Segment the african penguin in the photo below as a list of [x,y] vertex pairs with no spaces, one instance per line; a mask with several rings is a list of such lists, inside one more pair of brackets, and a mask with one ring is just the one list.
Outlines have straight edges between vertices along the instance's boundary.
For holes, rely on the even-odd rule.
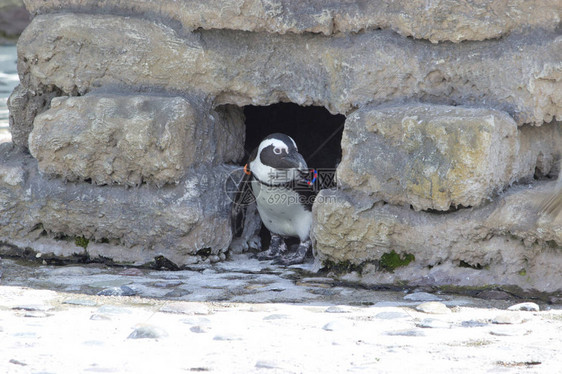
[[[270,135],[263,139],[257,149],[252,152],[244,169],[246,174],[239,187],[238,194],[234,205],[242,201],[249,191],[254,197],[261,220],[271,234],[271,240],[269,249],[258,254],[258,259],[263,260],[275,259],[277,263],[288,265],[303,262],[310,247],[311,243],[309,236],[312,219],[311,209],[315,193],[304,177],[309,174],[309,170],[293,139],[285,134],[277,133]],[[301,241],[295,253],[288,254],[285,237],[297,237]]]

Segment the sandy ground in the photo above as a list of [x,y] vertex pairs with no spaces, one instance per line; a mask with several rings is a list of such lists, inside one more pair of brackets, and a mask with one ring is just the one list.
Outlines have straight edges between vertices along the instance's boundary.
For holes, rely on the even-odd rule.
[[[562,358],[562,305],[531,304],[517,305],[526,300],[492,300],[411,290],[396,291],[374,290],[339,284],[332,279],[307,273],[307,266],[286,268],[273,266],[242,255],[224,263],[203,265],[179,272],[138,269],[111,268],[100,265],[63,266],[34,266],[4,258],[0,286],[0,373],[155,373],[213,372],[218,373],[404,373],[408,372],[457,373],[560,373]],[[133,296],[101,296],[127,294]]]

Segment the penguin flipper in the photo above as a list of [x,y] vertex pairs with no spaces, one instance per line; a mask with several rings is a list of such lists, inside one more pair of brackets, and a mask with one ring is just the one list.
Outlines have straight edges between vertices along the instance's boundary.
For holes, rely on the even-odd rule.
[[539,212],[540,215],[544,215],[553,219],[557,217],[562,211],[562,188],[560,188],[553,192],[545,199],[541,205]]
[[251,184],[251,174],[247,174],[245,173],[237,188],[233,203],[231,209],[231,225],[233,236],[238,237],[242,234],[244,227],[247,206],[255,202],[255,198],[252,191]]
[[558,173],[559,173],[557,182],[552,190],[543,201],[539,209],[539,214],[547,217],[552,220],[558,218],[562,213],[562,159],[560,159],[559,164]]

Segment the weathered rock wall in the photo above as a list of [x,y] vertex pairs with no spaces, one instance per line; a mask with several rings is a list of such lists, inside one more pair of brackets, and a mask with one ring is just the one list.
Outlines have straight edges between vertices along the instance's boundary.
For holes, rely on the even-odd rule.
[[[162,255],[180,266],[203,258],[222,259],[232,239],[228,223],[228,198],[223,188],[232,164],[239,162],[245,149],[242,106],[290,102],[302,105],[320,105],[347,116],[342,143],[342,160],[337,170],[338,191],[324,191],[314,206],[313,240],[318,264],[348,264],[363,270],[363,281],[475,285],[497,283],[547,291],[560,291],[562,267],[561,217],[539,214],[541,198],[562,190],[562,183],[548,182],[558,176],[562,145],[562,68],[561,1],[335,1],[171,1],[25,0],[34,19],[18,41],[18,70],[22,81],[9,100],[13,145],[2,149],[0,176],[0,240],[11,253],[25,247],[41,253],[52,253],[61,237],[89,238],[87,249],[68,242],[59,255],[102,256],[118,262],[148,263]],[[390,253],[409,258],[409,265],[390,269],[382,265]],[[239,250],[255,239],[247,235],[234,245]]]
[[[537,215],[538,208],[535,202],[538,196],[547,196],[556,182],[539,183],[532,188],[525,186],[514,187],[507,193],[478,209],[464,209],[446,214],[437,214],[433,212],[416,212],[408,207],[379,203],[373,204],[373,200],[363,195],[342,191],[323,191],[319,197],[321,204],[316,204],[313,211],[317,220],[313,230],[319,261],[342,263],[362,269],[365,283],[404,283],[412,285],[451,285],[460,286],[513,285],[526,290],[535,289],[551,292],[559,291],[562,278],[560,271],[562,238],[562,214],[553,220]],[[404,266],[396,259],[388,265],[384,258],[393,252],[400,258],[406,260],[410,255],[413,261]]]
[[381,29],[390,29],[404,36],[411,36],[417,39],[426,39],[435,43],[442,41],[482,40],[502,37],[514,31],[532,27],[553,30],[558,26],[562,13],[561,1],[521,0],[502,2],[490,0],[470,2],[462,1],[388,0],[371,1],[367,0],[348,1],[301,0],[275,0],[271,1],[251,0],[220,0],[200,1],[148,0],[136,1],[58,0],[50,1],[26,0],[27,7],[33,14],[43,14],[65,9],[77,12],[95,12],[101,10],[105,13],[134,15],[175,22],[185,29],[191,31],[199,29],[221,29],[282,34],[289,33],[320,33],[326,35]]
[[[127,189],[120,186],[98,186],[88,183],[69,183],[59,178],[50,180],[37,172],[37,162],[29,155],[15,149],[11,143],[0,144],[0,156],[3,162],[0,166],[0,234],[3,244],[10,244],[40,253],[43,258],[86,258],[93,261],[105,259],[119,263],[138,265],[152,264],[155,258],[163,256],[178,266],[185,265],[199,261],[203,258],[217,261],[224,258],[231,241],[229,200],[224,198],[224,181],[234,168],[226,166],[195,170],[178,184],[158,188],[147,184],[134,188]],[[0,245],[0,250],[13,254],[13,247]]]
[[83,95],[99,87],[116,86],[128,90],[148,89],[175,92],[201,92],[215,98],[215,103],[266,105],[281,101],[288,101],[303,105],[322,105],[334,112],[346,114],[363,105],[410,100],[457,105],[491,106],[509,113],[519,123],[541,124],[562,116],[562,95],[557,89],[562,61],[562,41],[558,33],[541,29],[506,36],[498,49],[498,41],[462,43],[458,45],[447,43],[434,46],[402,37],[390,31],[374,31],[330,37],[312,34],[286,35],[217,30],[199,31],[183,35],[168,25],[130,17],[64,13],[37,16],[19,39],[19,68],[23,85],[39,90],[55,86],[67,95]]

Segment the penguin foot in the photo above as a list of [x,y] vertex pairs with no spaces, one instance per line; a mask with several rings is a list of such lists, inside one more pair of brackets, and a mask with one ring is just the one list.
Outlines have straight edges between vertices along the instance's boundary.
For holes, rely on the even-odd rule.
[[280,257],[284,253],[288,250],[285,242],[281,236],[272,233],[269,249],[265,251],[259,252],[256,257],[260,261],[276,259]]
[[295,252],[287,256],[283,256],[276,259],[273,263],[276,264],[287,265],[302,264],[304,261],[309,250],[311,242],[308,239],[307,241],[301,242]]

